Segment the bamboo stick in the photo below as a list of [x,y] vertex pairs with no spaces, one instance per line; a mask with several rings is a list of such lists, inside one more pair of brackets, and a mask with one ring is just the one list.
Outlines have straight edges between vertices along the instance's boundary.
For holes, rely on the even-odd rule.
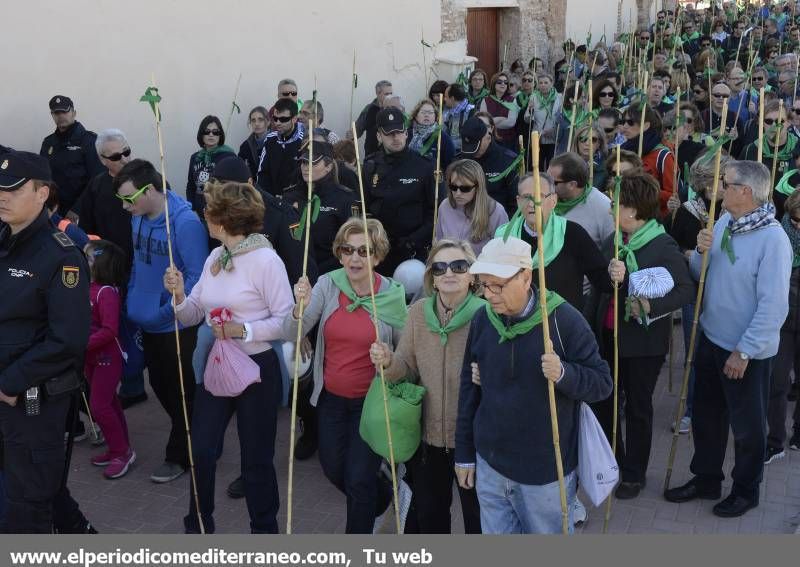
[[439,188],[441,177],[441,143],[443,135],[443,100],[444,96],[443,95],[439,97],[439,125],[439,130],[437,142],[437,151],[436,168],[434,173],[435,181],[435,190],[433,227],[432,244],[436,239],[436,228],[438,220],[439,194]]

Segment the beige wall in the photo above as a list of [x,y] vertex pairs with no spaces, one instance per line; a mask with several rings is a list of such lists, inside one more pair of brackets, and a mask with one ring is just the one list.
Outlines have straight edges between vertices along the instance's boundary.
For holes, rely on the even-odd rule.
[[243,74],[238,102],[243,114],[234,115],[227,142],[236,149],[247,134],[246,114],[252,106],[273,104],[278,80],[288,76],[298,81],[301,98],[311,98],[316,74],[319,100],[325,107],[325,125],[341,134],[349,127],[349,105],[353,49],[357,51],[358,86],[354,106],[355,113],[374,97],[374,82],[386,78],[394,81],[395,89],[411,107],[425,92],[420,33],[432,44],[440,39],[440,6],[438,0],[308,0],[304,2],[251,0],[136,0],[132,2],[73,0],[66,2],[5,0],[0,50],[14,54],[4,56],[0,92],[0,144],[38,152],[42,138],[54,129],[46,103],[53,94],[64,94],[74,99],[80,122],[93,131],[116,126],[127,133],[136,156],[158,160],[152,113],[146,104],[138,102],[154,73],[164,99],[162,108],[168,180],[179,189],[185,186],[189,155],[197,149],[195,137],[199,122],[205,114],[215,114],[226,122],[238,75]]
[[[605,32],[609,44],[611,43],[617,30],[618,0],[568,0],[566,15],[566,34],[578,44],[584,43],[591,25],[592,44],[600,40],[605,26]],[[637,11],[635,0],[623,0],[621,24],[623,34],[630,28],[631,16],[635,26]]]

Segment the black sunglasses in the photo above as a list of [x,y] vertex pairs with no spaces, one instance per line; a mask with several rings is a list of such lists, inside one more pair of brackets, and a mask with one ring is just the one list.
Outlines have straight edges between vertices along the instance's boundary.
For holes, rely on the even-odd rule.
[[217,129],[205,129],[202,133],[207,136],[209,135],[214,136],[220,136],[221,132],[221,130]]
[[286,92],[281,93],[282,98],[283,97],[296,96],[298,95],[298,91],[288,91]]
[[729,94],[717,93],[712,93],[712,96],[719,99],[720,98],[722,99],[729,98],[730,95]]
[[629,118],[627,119],[625,119],[621,122],[627,126],[633,126],[638,124],[638,122]]
[[453,274],[463,274],[468,272],[470,265],[466,259],[458,259],[460,260],[455,260],[449,263],[445,262],[433,262],[431,265],[431,271],[432,275],[437,276],[445,275],[448,269],[449,268]]
[[281,123],[286,123],[290,121],[291,121],[292,117],[290,116],[274,116],[273,118],[276,122]]
[[616,127],[604,127],[603,129],[606,134],[608,134],[613,133],[616,129]]
[[465,185],[449,184],[449,189],[453,192],[470,193],[475,189],[476,185]]
[[356,248],[350,245],[344,244],[337,247],[337,251],[340,256],[351,256],[355,253],[358,253],[359,256],[363,258],[367,258],[367,249],[365,245]]
[[[581,136],[578,140],[582,143],[586,143],[590,140],[588,136]],[[592,135],[591,140],[593,144],[597,144],[599,140],[597,136],[593,136]]]
[[599,97],[604,98],[613,98],[614,96],[614,92],[612,91],[603,91],[599,93]]
[[113,162],[117,162],[124,158],[130,157],[131,153],[131,148],[126,148],[121,152],[113,154],[109,156],[101,155],[103,158]]
[[523,78],[522,81],[524,83],[533,83],[534,81],[534,79],[532,78]]
[[764,118],[764,121],[763,119],[765,125],[770,126],[776,123],[776,122],[780,124],[784,122],[781,120],[770,118]]

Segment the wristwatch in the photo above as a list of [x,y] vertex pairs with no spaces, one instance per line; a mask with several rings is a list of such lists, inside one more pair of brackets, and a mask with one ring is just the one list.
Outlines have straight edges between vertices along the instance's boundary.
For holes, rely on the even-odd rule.
[[241,340],[246,341],[247,339],[248,334],[247,333],[247,327],[244,325],[242,325],[242,331]]
[[739,356],[742,361],[748,361],[750,357],[746,353],[742,352],[739,352]]

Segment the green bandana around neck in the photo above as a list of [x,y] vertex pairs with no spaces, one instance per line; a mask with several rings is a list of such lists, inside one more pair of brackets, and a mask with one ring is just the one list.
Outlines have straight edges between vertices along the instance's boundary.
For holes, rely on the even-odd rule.
[[553,88],[551,88],[547,95],[543,95],[538,89],[534,91],[534,99],[538,102],[539,106],[545,110],[546,116],[546,121],[553,117],[554,106],[557,96],[557,91]]
[[796,169],[790,169],[783,175],[775,187],[775,191],[784,195],[788,197],[795,191],[795,187],[790,183],[790,179],[800,170]]
[[[559,255],[564,245],[565,235],[568,220],[551,212],[543,231],[544,235],[543,245],[544,249],[544,263],[546,267]],[[494,235],[496,238],[501,237],[506,241],[509,235],[522,240],[525,220],[519,208],[508,223],[499,226]],[[533,266],[535,270],[538,266],[538,250],[533,249]]]
[[303,207],[300,219],[296,227],[292,229],[292,237],[296,240],[300,240],[305,230],[309,208],[311,211],[311,224],[316,222],[319,214],[321,203],[320,197],[318,195],[314,194],[311,199],[310,203],[308,203]]
[[467,97],[470,103],[471,104],[478,105],[482,99],[489,95],[489,90],[485,87],[483,87],[480,92],[476,95],[471,95],[469,89],[468,90]]
[[495,183],[503,179],[510,173],[517,170],[520,162],[524,159],[524,152],[520,152],[510,165],[502,172],[494,176],[486,178],[489,183]]
[[639,270],[638,263],[635,256],[635,252],[643,247],[655,238],[665,233],[665,228],[654,219],[650,219],[637,231],[631,236],[627,244],[623,242],[622,234],[619,230],[616,235],[617,243],[619,246],[620,258],[624,260],[629,274],[633,273]]
[[223,144],[210,149],[205,148],[201,149],[198,153],[198,159],[205,165],[209,165],[212,163],[214,156],[218,153],[235,153],[232,148],[228,146]]
[[515,97],[515,101],[518,107],[522,110],[526,109],[529,103],[531,95],[526,94],[520,89]]
[[[498,343],[501,344],[520,335],[526,334],[538,325],[542,323],[542,310],[537,300],[536,306],[528,317],[509,326],[506,325],[501,316],[494,312],[488,302],[485,307],[488,319],[500,336]],[[547,314],[548,316],[560,305],[565,302],[564,298],[552,291],[548,290],[546,292]]]
[[449,334],[459,329],[471,321],[476,311],[487,303],[483,299],[479,298],[470,292],[462,303],[456,307],[450,320],[446,325],[442,326],[436,312],[436,304],[438,300],[438,295],[437,293],[425,300],[424,309],[425,322],[431,332],[440,336],[441,345],[443,346],[447,344]]
[[[793,153],[797,144],[798,139],[790,133],[788,134],[787,140],[776,154],[774,146],[771,146],[769,142],[765,143],[763,140],[768,140],[769,136],[765,134],[765,138],[760,142],[763,146],[762,150],[763,152],[763,157],[770,158],[776,158],[780,161],[788,161],[792,160]],[[774,141],[774,136],[771,137]]]
[[518,110],[516,103],[512,101],[510,102],[504,101],[498,98],[493,93],[487,97],[491,99],[505,108],[509,111],[514,111]]
[[559,200],[554,209],[555,214],[562,216],[566,214],[576,206],[586,202],[593,189],[590,183],[586,185],[581,195],[574,199],[565,201]]
[[427,155],[430,150],[432,146],[438,139],[441,133],[440,129],[437,123],[429,136],[427,140],[424,144],[419,150],[419,154],[423,156]]
[[726,226],[724,230],[722,235],[720,247],[723,252],[725,252],[732,265],[735,264],[736,258],[733,248],[732,243],[732,236],[731,231],[729,226]]
[[[407,309],[405,301],[405,290],[401,284],[392,280],[389,290],[375,292],[375,303],[377,312],[377,319],[393,327],[399,328],[405,324],[407,317]],[[362,297],[357,296],[351,285],[344,268],[340,268],[329,273],[330,278],[336,286],[352,303],[346,308],[348,312],[352,312],[361,307],[366,310],[373,319],[376,315],[374,314],[370,294]]]

